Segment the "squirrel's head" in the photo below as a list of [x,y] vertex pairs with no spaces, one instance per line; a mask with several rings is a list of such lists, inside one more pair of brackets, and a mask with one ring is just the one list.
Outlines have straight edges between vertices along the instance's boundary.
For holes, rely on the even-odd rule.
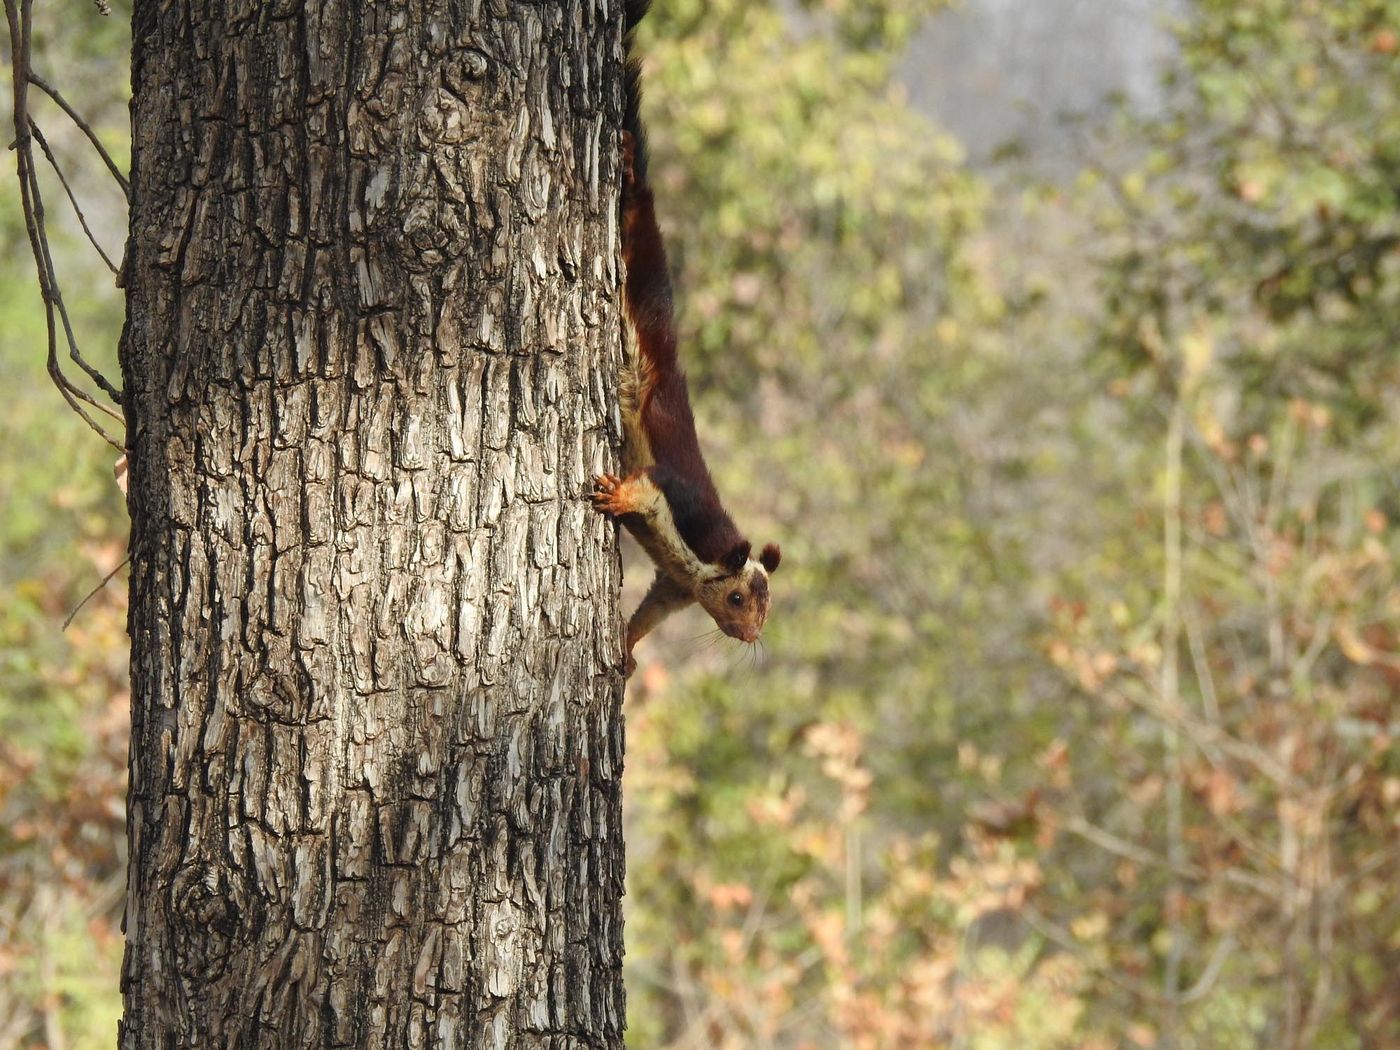
[[759,639],[767,617],[770,601],[769,576],[779,565],[781,554],[777,544],[766,544],[757,560],[751,557],[751,543],[741,540],[719,562],[716,575],[700,583],[695,597],[725,634],[751,644]]

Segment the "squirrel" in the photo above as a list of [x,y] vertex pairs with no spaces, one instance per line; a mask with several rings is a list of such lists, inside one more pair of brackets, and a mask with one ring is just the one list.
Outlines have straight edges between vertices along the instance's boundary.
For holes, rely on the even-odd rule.
[[699,447],[685,376],[679,365],[670,275],[647,175],[646,141],[640,115],[640,63],[631,53],[635,27],[649,8],[650,0],[628,0],[626,7],[627,48],[622,141],[622,252],[625,265],[624,306],[635,335],[620,388],[623,429],[623,477],[605,473],[594,478],[593,509],[617,520],[630,531],[657,567],[655,579],[627,625],[623,674],[634,672],[634,645],[672,613],[698,601],[725,634],[750,644],[759,640],[770,606],[769,575],[777,569],[782,555],[777,544],[766,544],[757,558],[723,506]]

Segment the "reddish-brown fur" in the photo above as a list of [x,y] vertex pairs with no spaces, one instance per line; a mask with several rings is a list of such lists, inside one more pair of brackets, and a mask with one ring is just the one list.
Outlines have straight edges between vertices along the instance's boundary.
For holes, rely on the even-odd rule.
[[[680,370],[673,314],[673,294],[665,250],[656,219],[653,194],[646,177],[646,148],[639,110],[639,65],[628,63],[622,158],[622,235],[626,277],[623,296],[635,334],[636,354],[623,390],[626,476],[597,475],[592,500],[594,508],[625,524],[654,562],[658,572],[644,599],[628,621],[626,672],[635,667],[631,653],[637,641],[673,612],[698,602],[726,634],[752,644],[759,639],[770,604],[768,576],[780,563],[778,546],[767,544],[757,559],[723,506],[700,449],[684,373]],[[627,0],[628,34],[646,11],[648,0]]]
[[679,366],[673,315],[673,296],[665,250],[656,219],[652,191],[644,180],[645,161],[637,135],[630,130],[624,134],[623,251],[627,271],[625,294],[637,336],[641,377],[639,399],[640,420],[654,459],[653,479],[665,493],[682,536],[703,562],[716,563],[744,540],[723,506],[700,449],[685,377]]

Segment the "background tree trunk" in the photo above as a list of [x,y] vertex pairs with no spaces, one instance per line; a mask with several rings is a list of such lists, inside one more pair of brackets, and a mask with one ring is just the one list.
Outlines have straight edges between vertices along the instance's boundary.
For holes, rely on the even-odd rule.
[[122,358],[131,449],[133,711],[122,1047],[382,1046],[621,1047],[623,1029],[620,798],[622,739],[614,530],[586,508],[589,474],[615,463],[614,378],[619,335],[616,204],[622,0],[368,4],[137,0],[134,16],[133,203]]

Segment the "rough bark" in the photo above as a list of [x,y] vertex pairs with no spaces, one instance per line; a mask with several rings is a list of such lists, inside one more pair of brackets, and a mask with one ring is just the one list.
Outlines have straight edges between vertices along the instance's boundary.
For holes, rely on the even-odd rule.
[[123,1047],[620,1047],[623,1023],[620,661],[615,534],[585,503],[590,475],[615,463],[614,378],[620,342],[616,210],[622,0],[412,2],[137,0],[134,14],[133,199],[122,359],[130,436],[132,726]]

